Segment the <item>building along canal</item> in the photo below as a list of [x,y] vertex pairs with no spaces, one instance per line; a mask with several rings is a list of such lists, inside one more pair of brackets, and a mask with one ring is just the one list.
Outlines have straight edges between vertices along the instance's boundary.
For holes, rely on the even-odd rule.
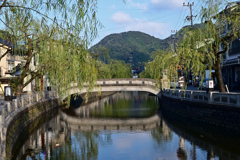
[[36,126],[26,138],[23,133],[14,145],[12,151],[12,159],[61,159],[65,160],[86,159],[97,159],[101,160],[112,159],[138,159],[179,160],[232,160],[240,160],[240,140],[233,135],[227,135],[220,131],[211,129],[199,123],[190,120],[183,116],[176,116],[172,110],[165,109],[164,105],[159,98],[146,92],[119,92],[108,96],[97,98],[87,103],[82,102],[80,106],[75,102],[70,108],[62,108],[53,112],[48,113],[34,121],[25,131],[28,131],[32,126]]

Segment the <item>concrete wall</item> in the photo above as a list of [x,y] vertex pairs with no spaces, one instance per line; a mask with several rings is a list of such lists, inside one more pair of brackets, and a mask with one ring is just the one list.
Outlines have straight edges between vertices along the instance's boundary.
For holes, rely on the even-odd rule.
[[202,102],[195,100],[190,101],[189,99],[185,99],[170,97],[171,96],[162,95],[161,105],[162,109],[163,109],[169,113],[176,116],[198,124],[204,126],[206,129],[211,130],[215,130],[219,131],[223,134],[230,135],[240,135],[240,108],[236,106],[232,105],[233,106],[218,103],[214,103]]

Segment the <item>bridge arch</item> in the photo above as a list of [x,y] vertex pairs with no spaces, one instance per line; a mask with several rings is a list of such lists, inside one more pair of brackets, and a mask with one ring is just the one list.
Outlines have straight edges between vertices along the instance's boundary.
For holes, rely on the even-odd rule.
[[[138,78],[134,79],[130,78],[119,78],[117,79],[102,79],[97,81],[97,87],[96,87],[90,92],[95,92],[102,91],[100,92],[111,91],[117,91],[115,92],[122,91],[142,91],[149,92],[159,97],[161,97],[160,89],[159,89],[154,81],[155,80],[144,78]],[[77,93],[79,94],[88,92],[87,91],[87,87],[83,87],[82,91],[81,89],[80,91],[76,84],[72,84],[72,86],[73,87],[69,88],[67,93],[72,95]],[[62,98],[64,99],[68,96],[66,95],[65,94]]]

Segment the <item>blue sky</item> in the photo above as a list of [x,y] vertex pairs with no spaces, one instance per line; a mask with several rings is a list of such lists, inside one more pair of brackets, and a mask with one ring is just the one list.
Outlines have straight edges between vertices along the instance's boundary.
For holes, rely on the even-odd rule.
[[[91,45],[95,45],[97,43],[106,36],[110,34],[123,32],[130,31],[140,31],[161,39],[163,39],[171,35],[171,30],[179,30],[186,25],[190,25],[190,21],[184,21],[185,17],[190,15],[190,11],[189,7],[183,6],[183,2],[188,3],[194,2],[193,11],[193,15],[198,15],[200,10],[203,3],[201,0],[188,0],[190,1],[182,0],[129,0],[125,0],[126,4],[121,0],[98,0],[98,12],[97,16],[101,23],[103,24],[104,28],[98,30],[98,37],[93,41]],[[198,23],[200,22],[198,18],[195,18],[194,23]]]

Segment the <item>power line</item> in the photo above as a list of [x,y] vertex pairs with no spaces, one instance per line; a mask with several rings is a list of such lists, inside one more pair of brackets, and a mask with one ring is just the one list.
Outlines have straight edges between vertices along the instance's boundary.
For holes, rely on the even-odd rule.
[[[180,25],[177,26],[176,24],[175,29],[181,30],[178,28],[179,26],[182,27],[184,23],[184,20],[181,26],[181,23],[182,22],[179,23]],[[186,9],[183,15],[184,18],[186,14],[186,13]],[[178,20],[182,19],[181,17],[180,19],[180,15]],[[193,0],[188,1],[191,2]],[[183,5],[182,8],[183,10]],[[186,1],[185,0],[185,2],[186,2]]]
[[[203,3],[205,2],[202,2],[201,5],[199,0],[198,3],[199,7],[194,9],[193,11],[194,11],[196,15],[196,13],[199,14],[201,8]],[[200,4],[200,5],[199,6],[199,4]]]
[[[183,19],[182,24],[181,22],[179,26],[182,28],[185,22]],[[186,9],[183,15],[184,18],[186,14],[186,12],[187,10]],[[177,28],[175,29],[179,30],[181,29]]]
[[[180,12],[177,12],[167,15],[156,18],[143,22],[141,22],[134,24],[121,27],[109,29],[108,30],[98,31],[100,32],[104,32],[112,30],[121,29],[127,27],[136,25],[145,23],[159,19],[169,16],[179,13]],[[164,23],[163,21],[162,23]]]
[[[98,9],[103,10],[139,10],[143,11],[144,10],[153,10],[166,9],[171,9],[171,7],[168,8],[164,7],[158,8],[160,7],[155,8],[145,9],[144,8],[134,9],[120,8],[112,8],[98,7]],[[181,8],[179,7],[174,7],[177,8]]]
[[175,30],[177,26],[182,13],[183,7],[182,5],[180,16],[179,17],[176,25],[175,28]]

